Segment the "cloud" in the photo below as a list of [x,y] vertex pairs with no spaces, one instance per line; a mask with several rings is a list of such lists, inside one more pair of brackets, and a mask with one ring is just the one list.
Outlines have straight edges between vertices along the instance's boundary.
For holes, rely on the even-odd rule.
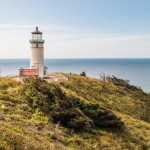
[[[44,34],[44,38],[46,42],[45,45],[45,57],[50,58],[74,58],[78,57],[83,58],[87,58],[92,57],[96,58],[107,57],[150,57],[150,51],[149,53],[150,45],[149,43],[150,39],[150,34],[139,34],[115,33],[108,31],[81,29],[69,26],[57,25],[53,24],[45,25],[40,24],[40,28]],[[1,33],[0,41],[0,58],[30,58],[30,45],[29,43],[30,33],[35,27],[31,24],[18,24],[6,23],[4,24],[0,24],[0,35]]]

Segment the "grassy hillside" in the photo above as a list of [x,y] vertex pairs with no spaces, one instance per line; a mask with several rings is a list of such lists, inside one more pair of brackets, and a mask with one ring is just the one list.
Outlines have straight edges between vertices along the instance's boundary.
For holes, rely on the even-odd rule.
[[9,78],[0,78],[0,149],[3,150],[26,149],[31,150],[70,149],[81,149],[86,150],[90,149],[117,150],[127,149],[132,150],[146,150],[150,149],[150,95],[142,91],[141,89],[131,85],[126,81],[114,77],[105,79],[104,81],[73,74],[64,74],[70,80],[66,81],[56,82],[50,84],[39,79],[35,79],[31,78],[26,80],[24,85]]

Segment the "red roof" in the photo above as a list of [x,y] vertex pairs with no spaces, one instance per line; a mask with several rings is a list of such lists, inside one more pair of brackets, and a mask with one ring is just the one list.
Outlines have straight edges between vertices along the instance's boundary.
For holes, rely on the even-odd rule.
[[36,69],[20,69],[20,76],[38,76],[38,70]]

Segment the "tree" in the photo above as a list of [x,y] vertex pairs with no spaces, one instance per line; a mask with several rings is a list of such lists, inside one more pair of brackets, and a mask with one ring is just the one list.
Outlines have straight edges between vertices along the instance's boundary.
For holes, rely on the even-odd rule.
[[80,75],[82,76],[86,76],[86,74],[84,70]]

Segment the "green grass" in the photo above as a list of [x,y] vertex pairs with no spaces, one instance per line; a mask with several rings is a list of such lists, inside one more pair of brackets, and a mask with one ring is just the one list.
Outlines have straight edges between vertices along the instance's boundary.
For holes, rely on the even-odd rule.
[[[150,150],[150,95],[144,92],[140,89],[131,85],[123,80],[115,78],[112,78],[110,82],[89,78],[85,76],[70,74],[64,74],[70,80],[49,84],[39,79],[30,79],[25,82],[25,84],[22,84],[9,78],[0,78],[0,150],[19,150],[23,149],[34,150],[60,149],[81,150],[81,149],[90,150],[94,149],[111,150],[120,150],[124,149],[135,150]],[[107,121],[111,119],[111,123]]]

